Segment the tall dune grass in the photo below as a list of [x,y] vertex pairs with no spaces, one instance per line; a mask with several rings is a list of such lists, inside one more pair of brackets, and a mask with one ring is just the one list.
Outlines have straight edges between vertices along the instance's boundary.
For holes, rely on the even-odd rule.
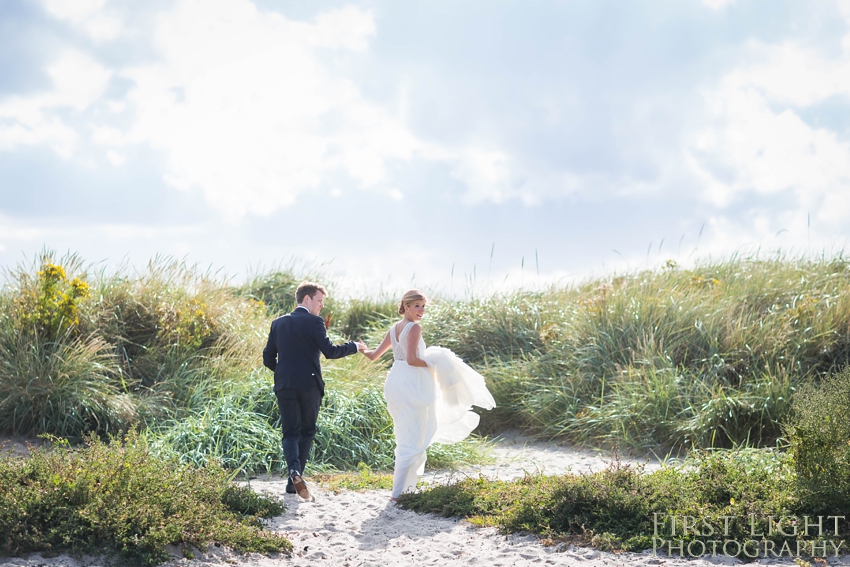
[[[143,271],[87,272],[76,255],[56,260],[47,252],[32,264],[8,272],[0,297],[0,431],[26,435],[49,433],[79,441],[90,431],[102,436],[140,427],[155,452],[201,466],[214,459],[228,467],[250,471],[283,469],[279,421],[271,373],[260,364],[271,320],[294,303],[294,289],[303,278],[291,273],[265,273],[236,288],[220,277],[172,259],[156,258]],[[392,426],[381,391],[386,367],[372,364],[360,356],[326,363],[328,390],[320,420],[312,464],[317,469],[355,468],[362,462],[374,468],[391,468],[393,459]],[[328,308],[338,315],[332,333],[336,342],[345,339],[334,332],[366,332],[386,317],[387,301],[329,301]],[[448,467],[479,458],[481,449],[474,443],[451,449],[434,448],[431,463]],[[84,288],[86,295],[71,293]]]
[[[591,444],[653,449],[772,444],[777,439],[797,388],[845,367],[850,356],[850,266],[842,257],[816,259],[735,259],[703,263],[688,271],[675,266],[594,280],[575,286],[451,301],[435,298],[422,325],[427,343],[449,347],[486,375],[499,407],[482,415],[482,433],[518,426],[544,437]],[[294,290],[301,278],[290,272],[264,273],[237,287],[219,276],[171,259],[156,259],[143,271],[87,272],[77,256],[55,259],[47,253],[30,265],[8,272],[0,300],[0,430],[24,435],[49,432],[77,439],[91,431],[102,435],[139,426],[162,448],[169,444],[192,463],[217,458],[231,466],[254,470],[280,467],[276,404],[271,391],[272,377],[259,360],[271,320],[294,303]],[[325,363],[329,387],[313,463],[319,467],[389,466],[392,460],[392,431],[381,392],[387,362],[372,365],[359,356]],[[337,341],[353,335],[376,344],[397,315],[394,297],[335,300],[327,307],[334,315],[331,333]],[[434,448],[432,462],[450,464],[479,457],[474,447]]]
[[[210,397],[207,406],[186,417],[167,421],[150,429],[147,438],[155,453],[176,457],[184,462],[200,466],[215,460],[230,468],[250,472],[272,472],[286,468],[282,453],[278,410],[274,396],[270,395],[270,374],[264,369],[253,372],[242,381],[229,383],[221,396]],[[394,437],[391,418],[387,410],[382,391],[385,367],[371,363],[363,357],[349,357],[328,362],[325,371],[327,387],[317,425],[317,432],[307,471],[355,470],[363,464],[375,470],[392,470],[394,459]],[[435,445],[429,449],[429,467],[453,468],[463,464],[478,462],[486,458],[486,444],[473,440],[456,446]]]
[[427,342],[448,346],[484,368],[500,406],[484,424],[492,429],[510,424],[531,429],[544,436],[565,438],[580,442],[650,448],[729,446],[742,443],[769,444],[781,434],[779,423],[788,410],[795,388],[844,367],[850,358],[850,266],[843,257],[813,260],[779,258],[766,260],[744,259],[705,263],[689,271],[672,267],[591,281],[580,286],[438,304],[431,308],[424,330]]

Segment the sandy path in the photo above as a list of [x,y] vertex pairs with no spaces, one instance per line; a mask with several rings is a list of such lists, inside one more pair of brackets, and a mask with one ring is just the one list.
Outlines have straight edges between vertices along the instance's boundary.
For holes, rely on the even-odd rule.
[[[317,502],[303,503],[293,495],[285,495],[285,479],[253,479],[250,484],[257,490],[282,496],[288,506],[285,514],[272,520],[269,527],[286,535],[294,545],[293,557],[270,557],[256,554],[238,555],[221,548],[211,547],[206,554],[197,552],[194,560],[182,558],[178,549],[173,550],[176,558],[165,565],[186,567],[243,565],[261,567],[284,566],[324,566],[343,567],[437,565],[441,567],[480,566],[582,565],[591,567],[681,565],[692,567],[740,564],[738,560],[725,557],[690,559],[655,557],[650,553],[607,553],[588,548],[561,545],[545,547],[532,535],[502,535],[492,528],[476,528],[461,520],[420,514],[400,509],[389,502],[389,490],[332,493],[314,486]],[[491,478],[512,479],[530,471],[552,474],[598,470],[610,463],[611,457],[600,453],[531,442],[519,436],[509,436],[498,443],[493,452],[498,462],[451,475],[429,473],[425,478],[430,482],[445,482],[450,476],[482,474]],[[73,559],[63,555],[49,559],[34,554],[26,558],[0,558],[0,567],[14,566],[27,567],[55,566],[82,567],[104,564],[100,558]],[[758,560],[754,564],[794,565],[793,561],[786,559]],[[648,461],[647,468],[659,467],[658,461]]]

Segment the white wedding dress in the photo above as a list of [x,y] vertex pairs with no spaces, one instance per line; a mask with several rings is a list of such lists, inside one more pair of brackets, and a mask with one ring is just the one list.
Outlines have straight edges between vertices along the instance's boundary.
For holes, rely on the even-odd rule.
[[409,333],[415,323],[409,322],[397,337],[395,324],[389,331],[394,358],[394,363],[387,376],[384,388],[388,409],[392,417],[396,442],[394,475],[392,495],[394,499],[404,492],[414,490],[419,476],[423,473],[426,460],[426,449],[433,443],[456,443],[466,438],[479,423],[479,416],[470,410],[473,405],[489,410],[495,407],[495,401],[486,387],[484,378],[463,362],[447,348],[427,347],[421,337],[417,349],[418,356],[428,364],[428,368],[411,366],[406,361],[405,347]]

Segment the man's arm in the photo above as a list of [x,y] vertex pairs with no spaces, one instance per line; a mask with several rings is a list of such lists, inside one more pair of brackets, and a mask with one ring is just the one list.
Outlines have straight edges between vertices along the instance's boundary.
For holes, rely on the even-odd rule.
[[354,341],[350,341],[341,345],[333,345],[326,331],[323,320],[319,317],[315,317],[313,325],[314,333],[314,337],[320,350],[327,359],[336,359],[356,353],[358,349],[357,345]]
[[275,370],[277,362],[277,355],[278,353],[274,341],[272,328],[270,330],[267,344],[263,351],[263,365],[273,371]]

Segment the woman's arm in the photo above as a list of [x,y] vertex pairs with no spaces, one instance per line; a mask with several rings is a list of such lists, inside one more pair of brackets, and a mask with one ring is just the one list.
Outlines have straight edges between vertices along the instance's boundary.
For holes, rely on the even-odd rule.
[[421,327],[418,323],[413,325],[407,337],[406,352],[406,361],[411,366],[422,367],[426,367],[428,366],[426,362],[417,356],[417,352],[421,334]]
[[375,361],[389,349],[391,342],[390,337],[388,332],[379,346],[375,349],[370,351],[368,350],[362,351],[364,355],[372,361]]

